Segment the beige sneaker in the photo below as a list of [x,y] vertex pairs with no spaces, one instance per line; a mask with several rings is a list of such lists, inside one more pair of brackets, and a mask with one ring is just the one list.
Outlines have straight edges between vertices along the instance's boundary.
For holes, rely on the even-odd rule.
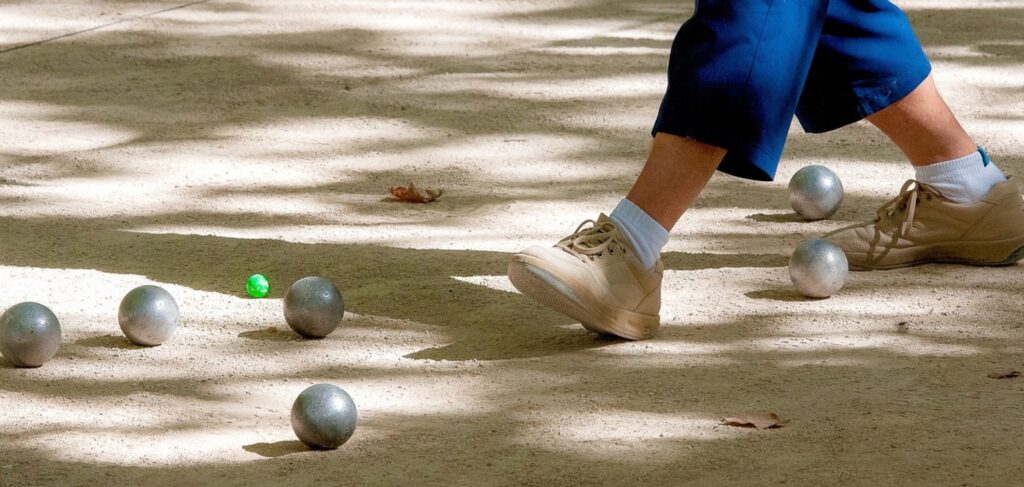
[[824,236],[844,249],[852,270],[890,269],[928,263],[953,263],[996,266],[1013,264],[1024,257],[1024,203],[1017,185],[1010,180],[996,184],[981,201],[969,204],[960,204],[949,201],[928,185],[909,179],[903,186],[899,195],[879,209],[875,220],[834,231]]
[[632,340],[650,339],[660,326],[661,285],[663,266],[659,259],[653,270],[647,270],[637,258],[627,239],[620,233],[612,220],[602,213],[596,222],[589,220],[582,223],[573,234],[563,239],[553,247],[530,247],[513,256],[508,269],[510,281],[519,291],[540,303],[577,320],[590,331],[609,334]]

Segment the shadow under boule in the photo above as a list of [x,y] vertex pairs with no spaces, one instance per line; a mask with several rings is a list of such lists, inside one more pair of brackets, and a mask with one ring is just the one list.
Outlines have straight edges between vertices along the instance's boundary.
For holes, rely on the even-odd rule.
[[76,345],[93,348],[103,348],[125,350],[140,350],[152,347],[138,345],[130,341],[127,337],[114,335],[103,335],[84,338],[78,340],[73,343]]
[[287,441],[281,441],[270,443],[256,443],[243,446],[243,450],[268,458],[275,458],[287,455],[304,452],[317,451],[308,447],[300,441],[296,440],[291,440]]
[[746,216],[745,218],[756,222],[777,223],[804,223],[809,221],[794,213],[778,214],[769,214],[759,213]]
[[753,291],[745,293],[745,296],[752,299],[763,300],[781,301],[786,302],[797,302],[818,301],[825,298],[813,298],[805,296],[794,290],[788,289],[767,289],[763,290]]
[[254,340],[273,342],[286,342],[303,341],[303,337],[288,329],[283,330],[279,329],[262,329],[258,330],[253,330],[239,333],[237,337]]

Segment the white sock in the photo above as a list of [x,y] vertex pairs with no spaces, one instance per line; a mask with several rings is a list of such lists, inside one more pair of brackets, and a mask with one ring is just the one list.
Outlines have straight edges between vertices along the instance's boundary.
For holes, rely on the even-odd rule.
[[949,161],[915,167],[917,180],[935,188],[946,198],[957,203],[974,203],[983,199],[995,184],[1005,181],[1006,177],[989,159],[983,148],[965,157]]
[[667,244],[669,237],[669,232],[643,210],[627,199],[622,199],[609,216],[615,223],[621,232],[633,247],[640,262],[649,270],[654,267],[660,255],[661,249]]

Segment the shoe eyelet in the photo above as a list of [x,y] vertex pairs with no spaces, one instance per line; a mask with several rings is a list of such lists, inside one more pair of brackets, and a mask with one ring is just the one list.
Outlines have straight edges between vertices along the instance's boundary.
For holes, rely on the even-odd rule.
[[609,253],[610,255],[614,255],[615,252],[614,248],[609,248]]

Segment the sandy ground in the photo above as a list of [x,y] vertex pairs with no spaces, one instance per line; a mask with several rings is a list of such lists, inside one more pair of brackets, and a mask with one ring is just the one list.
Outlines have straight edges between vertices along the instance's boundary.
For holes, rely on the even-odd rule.
[[[531,243],[549,243],[618,202],[638,172],[662,90],[668,45],[692,4],[666,1],[207,1],[167,11],[185,2],[0,2],[0,123],[0,310],[27,299],[49,305],[61,319],[65,338],[57,356],[40,369],[17,369],[0,360],[0,485],[622,485],[835,484],[1008,485],[1021,476],[1024,380],[988,380],[991,370],[1024,367],[1024,274],[1019,266],[991,269],[940,266],[853,275],[840,295],[821,301],[802,300],[788,286],[787,255],[798,240],[870,216],[912,173],[895,149],[864,123],[819,137],[793,132],[776,183],[753,183],[717,176],[667,248],[663,332],[653,341],[630,343],[597,337],[515,293],[503,275],[508,254]],[[902,0],[934,63],[938,83],[963,122],[1007,173],[1024,174],[1024,6],[1017,0]],[[317,382],[337,383],[352,394],[362,414],[356,436],[337,452],[310,452],[294,438],[287,418],[291,402],[302,389]],[[280,299],[290,282],[307,275],[329,276],[343,291],[349,310],[342,328],[322,341],[302,341],[284,325]],[[172,340],[157,348],[132,347],[119,333],[115,308],[125,292],[146,282],[164,286],[179,299],[183,322]],[[810,163],[825,163],[840,174],[848,191],[845,205],[831,222],[798,223],[787,206],[785,183],[795,170]],[[411,182],[448,191],[438,203],[420,206],[383,202],[385,187]],[[792,421],[783,429],[759,431],[720,426],[721,417],[751,411],[773,411]],[[253,272],[264,272],[275,286],[268,300],[247,299],[243,282]],[[9,49],[108,24],[99,29],[13,50]]]

